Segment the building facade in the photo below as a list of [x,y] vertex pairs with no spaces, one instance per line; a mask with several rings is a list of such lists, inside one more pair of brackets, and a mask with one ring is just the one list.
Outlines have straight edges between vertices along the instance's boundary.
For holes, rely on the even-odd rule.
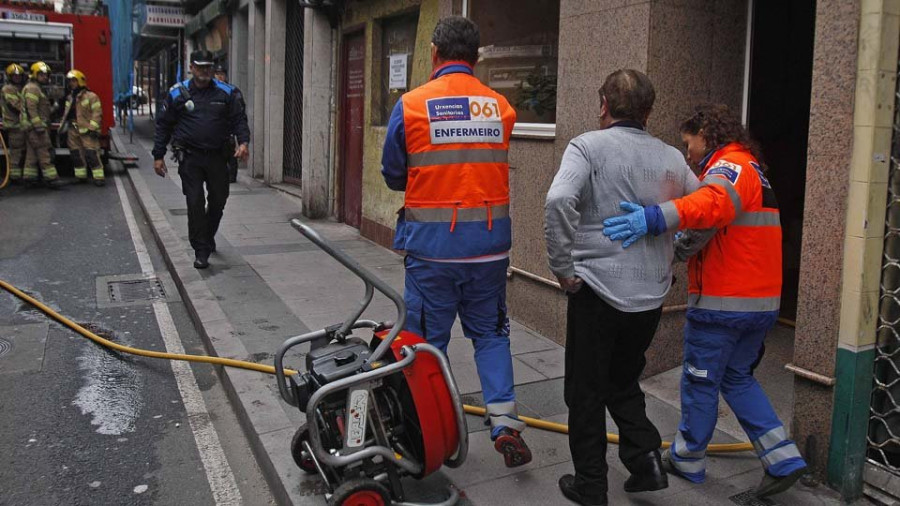
[[[250,171],[270,184],[294,183],[308,217],[333,217],[360,229],[362,235],[389,247],[402,194],[387,190],[380,175],[380,160],[389,112],[402,93],[426,82],[430,74],[430,36],[438,18],[452,14],[466,15],[480,24],[483,56],[476,68],[478,78],[509,98],[519,115],[510,150],[513,233],[508,299],[512,317],[558,342],[564,342],[565,300],[548,271],[543,240],[543,202],[569,140],[598,126],[600,83],[607,74],[622,67],[645,71],[656,85],[657,101],[649,122],[649,132],[679,147],[678,123],[700,102],[723,102],[741,113],[752,134],[760,142],[781,207],[784,260],[783,323],[795,326],[793,356],[786,368],[794,374],[792,434],[818,477],[851,498],[861,495],[864,479],[900,497],[900,411],[892,396],[900,372],[900,311],[897,194],[900,190],[896,105],[900,11],[900,0],[800,0],[785,2],[754,0],[520,0],[513,2],[478,0],[358,0],[314,2],[308,9],[286,0],[240,0],[230,14],[229,58],[233,79],[245,91],[253,135]],[[647,375],[679,366],[687,276],[680,266],[649,356]]]

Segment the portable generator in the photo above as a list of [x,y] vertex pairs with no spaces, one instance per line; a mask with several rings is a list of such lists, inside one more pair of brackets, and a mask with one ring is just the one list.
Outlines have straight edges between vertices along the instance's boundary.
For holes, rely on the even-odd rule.
[[[404,477],[423,478],[443,466],[456,467],[465,462],[468,446],[468,433],[461,398],[445,354],[420,337],[402,330],[406,315],[404,300],[396,291],[325,240],[314,230],[295,219],[290,225],[364,281],[366,290],[362,302],[344,322],[285,340],[274,357],[279,391],[284,400],[306,414],[306,423],[295,432],[291,446],[292,456],[299,467],[307,473],[320,475],[330,493],[326,495],[330,504],[338,506],[383,505],[408,505],[401,481]],[[372,300],[375,289],[394,302],[398,313],[395,323],[359,319]],[[305,369],[289,376],[285,374],[284,358],[289,349],[310,342],[310,348],[304,359]],[[458,502],[458,492],[451,488],[449,498],[437,505],[449,506]],[[358,329],[371,329],[372,336],[369,342],[352,333]]]

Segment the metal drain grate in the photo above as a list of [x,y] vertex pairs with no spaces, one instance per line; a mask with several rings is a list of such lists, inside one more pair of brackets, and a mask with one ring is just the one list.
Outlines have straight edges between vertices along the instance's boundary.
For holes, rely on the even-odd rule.
[[3,339],[0,339],[0,358],[10,353],[12,349],[12,343]]
[[760,498],[756,496],[752,490],[749,490],[730,497],[730,500],[735,504],[741,506],[777,506],[777,503],[767,498]]
[[166,299],[166,293],[160,280],[155,278],[123,281],[111,281],[107,283],[110,302],[132,302],[136,301]]

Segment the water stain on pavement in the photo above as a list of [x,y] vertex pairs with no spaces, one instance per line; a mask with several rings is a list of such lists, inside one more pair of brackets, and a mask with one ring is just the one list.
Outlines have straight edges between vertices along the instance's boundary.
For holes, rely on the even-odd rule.
[[[78,407],[83,415],[92,415],[91,425],[97,426],[96,432],[105,435],[121,435],[135,430],[135,424],[144,403],[140,393],[144,380],[130,360],[123,360],[122,356],[99,346],[86,347],[83,354],[77,358],[80,368],[84,373],[85,384],[78,392],[72,404]],[[102,329],[95,325],[84,324],[87,329],[107,339],[115,340],[111,332]]]

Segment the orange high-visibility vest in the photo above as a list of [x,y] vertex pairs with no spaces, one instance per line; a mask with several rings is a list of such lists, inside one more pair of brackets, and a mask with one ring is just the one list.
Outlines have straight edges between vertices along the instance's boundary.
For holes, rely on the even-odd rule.
[[464,72],[456,72],[442,75],[402,96],[408,172],[404,209],[401,244],[409,254],[423,258],[444,259],[468,258],[507,252],[511,245],[511,224],[509,216],[509,177],[508,154],[510,136],[516,120],[516,113],[505,98],[484,85],[474,76]]
[[689,260],[689,307],[709,310],[743,312],[777,311],[780,305],[782,281],[782,235],[779,212],[773,191],[757,161],[747,148],[737,143],[731,143],[715,151],[700,178],[705,187],[690,195],[672,201],[677,212],[681,228],[704,229],[714,227],[719,229],[709,243],[696,255]]

